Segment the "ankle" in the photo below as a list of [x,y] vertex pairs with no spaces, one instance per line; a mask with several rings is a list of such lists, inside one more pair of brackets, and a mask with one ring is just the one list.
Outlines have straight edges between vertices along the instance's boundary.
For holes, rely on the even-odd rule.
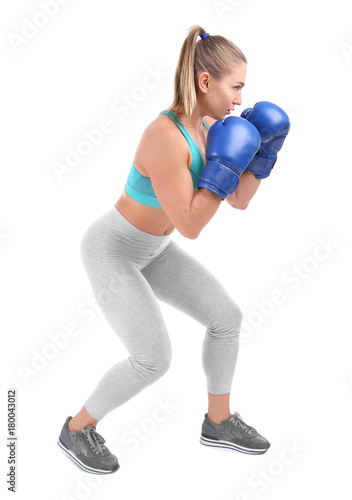
[[224,420],[228,420],[230,416],[230,411],[229,413],[221,415],[220,416],[215,414],[213,415],[212,413],[208,413],[208,417],[211,422],[217,424],[221,423]]
[[81,427],[79,427],[73,423],[72,424],[72,420],[70,420],[68,425],[70,433],[71,432],[77,432],[81,430]]
[[92,422],[93,423],[82,423],[79,425],[78,425],[74,422],[71,421],[74,419],[71,419],[68,425],[70,432],[76,432],[81,431],[82,427],[90,425],[92,426],[96,426],[96,424]]

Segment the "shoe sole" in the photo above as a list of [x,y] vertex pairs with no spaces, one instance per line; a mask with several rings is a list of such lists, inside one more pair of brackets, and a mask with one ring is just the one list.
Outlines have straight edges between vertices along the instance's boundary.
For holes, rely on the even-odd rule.
[[258,454],[262,454],[266,452],[270,446],[270,443],[267,448],[263,449],[255,449],[247,448],[237,444],[228,441],[222,440],[212,440],[212,439],[201,436],[200,439],[200,443],[206,446],[215,447],[220,447],[224,448],[231,449],[248,454],[252,454],[256,455]]
[[119,468],[119,463],[116,469],[110,471],[99,469],[93,468],[87,465],[82,462],[69,450],[58,440],[57,443],[58,445],[67,456],[72,460],[82,469],[87,472],[95,474],[108,474],[116,472]]

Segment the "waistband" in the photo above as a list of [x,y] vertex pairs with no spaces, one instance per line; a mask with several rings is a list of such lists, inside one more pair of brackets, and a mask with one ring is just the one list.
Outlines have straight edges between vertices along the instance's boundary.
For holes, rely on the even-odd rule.
[[155,235],[144,231],[140,229],[135,226],[129,221],[119,212],[114,205],[108,212],[109,214],[117,225],[120,228],[129,235],[143,241],[143,242],[157,245],[165,243],[169,241],[172,235],[172,233],[165,235]]

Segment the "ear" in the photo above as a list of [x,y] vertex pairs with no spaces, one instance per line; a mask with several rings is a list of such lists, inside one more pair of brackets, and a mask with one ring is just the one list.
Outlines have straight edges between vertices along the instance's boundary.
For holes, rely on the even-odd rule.
[[199,75],[198,82],[198,86],[200,91],[204,93],[207,93],[209,89],[210,79],[211,78],[208,72],[203,72]]

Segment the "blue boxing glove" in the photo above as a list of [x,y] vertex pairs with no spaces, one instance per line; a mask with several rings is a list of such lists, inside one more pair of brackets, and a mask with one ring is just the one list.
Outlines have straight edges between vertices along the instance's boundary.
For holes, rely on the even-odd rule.
[[290,123],[288,115],[281,108],[274,104],[266,101],[262,101],[255,104],[253,108],[248,108],[243,111],[241,116],[253,124],[259,131],[261,138],[261,144],[260,149],[249,164],[246,170],[250,171],[254,174],[256,178],[261,179],[268,177],[277,159],[277,153],[281,148],[290,128]]
[[212,125],[208,131],[207,146],[207,159],[209,160],[199,179],[198,188],[203,187],[218,194],[224,199],[236,190],[240,181],[240,175],[246,168],[260,146],[260,135],[256,127],[246,120],[240,117],[229,116],[223,121],[219,120]]

